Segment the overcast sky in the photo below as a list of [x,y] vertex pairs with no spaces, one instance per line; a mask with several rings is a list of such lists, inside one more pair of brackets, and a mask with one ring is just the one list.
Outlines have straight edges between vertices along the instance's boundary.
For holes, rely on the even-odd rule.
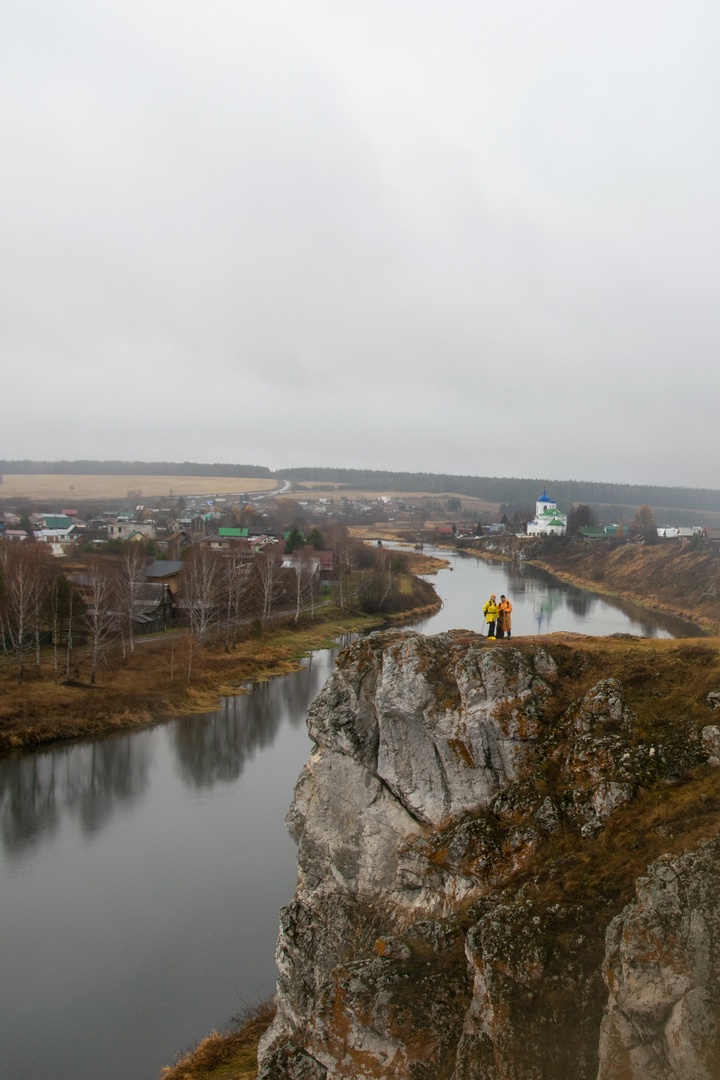
[[523,0],[10,0],[0,15],[1,336],[0,457],[230,461],[270,466],[327,465],[487,475],[638,482],[720,488],[718,461],[720,170],[720,6],[710,2]]

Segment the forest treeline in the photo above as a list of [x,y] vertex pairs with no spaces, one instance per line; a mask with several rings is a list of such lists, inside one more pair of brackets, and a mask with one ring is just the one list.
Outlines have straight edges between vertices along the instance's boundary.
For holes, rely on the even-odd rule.
[[84,460],[60,461],[0,460],[0,473],[14,474],[53,475],[141,475],[202,476],[250,478],[256,477],[273,478],[270,469],[264,466],[240,464],[216,463],[120,461],[113,460],[103,461]]
[[313,481],[378,492],[389,490],[461,495],[501,504],[508,511],[534,508],[537,497],[545,489],[565,511],[575,504],[583,503],[606,510],[610,517],[619,517],[624,509],[650,505],[661,517],[676,510],[720,513],[720,490],[712,489],[535,478],[490,477],[421,472],[416,473],[324,467],[298,467],[274,471],[265,466],[229,463],[97,461],[88,460],[62,461],[0,460],[0,473],[21,474],[156,475],[253,477],[285,479],[298,483]]
[[629,508],[647,504],[669,510],[678,509],[715,512],[720,511],[720,490],[708,489],[624,484],[536,478],[511,478],[425,473],[409,473],[372,470],[303,467],[284,469],[278,472],[279,477],[297,482],[311,481],[345,485],[350,489],[374,491],[390,490],[464,495],[502,504],[508,507],[533,508],[539,495],[545,489],[563,509],[580,502],[591,505]]

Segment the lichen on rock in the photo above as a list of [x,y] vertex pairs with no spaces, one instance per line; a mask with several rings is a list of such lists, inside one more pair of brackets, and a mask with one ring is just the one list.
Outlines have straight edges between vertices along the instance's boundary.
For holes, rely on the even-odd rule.
[[636,884],[636,898],[608,927],[604,975],[609,991],[609,1001],[600,1036],[598,1080],[613,1080],[621,1076],[631,1080],[676,1080],[716,1080],[720,1073],[719,1017],[720,999],[720,838],[714,838],[694,850],[676,857],[663,855]]
[[[678,868],[669,861],[650,868],[634,902],[604,930],[629,897],[633,859],[621,851],[616,883],[603,871],[605,833],[658,785],[670,785],[714,756],[716,738],[686,717],[673,723],[638,721],[620,678],[559,651],[560,667],[584,673],[576,685],[562,678],[551,645],[496,643],[462,632],[427,638],[405,630],[371,635],[342,652],[335,671],[308,711],[308,726],[315,745],[297,787],[287,823],[298,846],[298,882],[294,898],[281,914],[276,1020],[261,1044],[259,1080],[378,1077],[437,1080],[595,1080],[600,1059],[603,1079],[643,1076],[627,1069],[648,1067],[648,1051],[691,1070],[687,1080],[706,1080],[707,1040],[715,1030],[716,914],[711,850]],[[665,958],[660,991],[641,990],[636,977],[643,965],[654,979]],[[650,853],[670,831],[660,824],[641,836]]]

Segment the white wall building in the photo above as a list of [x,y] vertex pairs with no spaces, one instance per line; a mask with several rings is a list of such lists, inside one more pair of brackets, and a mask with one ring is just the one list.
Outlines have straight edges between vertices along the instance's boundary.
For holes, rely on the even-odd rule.
[[547,496],[545,490],[536,503],[536,515],[535,519],[527,523],[527,535],[564,535],[567,530],[567,515],[558,511],[556,502]]
[[147,539],[154,539],[156,532],[155,527],[153,523],[132,521],[118,518],[118,519],[108,521],[107,529],[108,531],[108,539],[113,539],[124,540],[137,538],[136,534],[141,534],[141,536]]
[[659,537],[672,538],[689,538],[702,532],[702,526],[684,527],[677,527],[666,526],[662,527],[657,527],[657,533]]

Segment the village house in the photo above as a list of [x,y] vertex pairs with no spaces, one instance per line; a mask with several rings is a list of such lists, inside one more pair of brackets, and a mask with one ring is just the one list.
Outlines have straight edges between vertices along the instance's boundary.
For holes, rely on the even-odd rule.
[[[166,630],[171,622],[174,608],[173,595],[168,585],[159,580],[149,580],[145,580],[136,584],[133,591],[133,606],[132,621],[136,630]],[[86,572],[78,572],[69,575],[69,580],[76,585],[84,602],[92,602],[93,594],[96,584],[94,576]]]
[[697,534],[701,534],[703,530],[701,526],[691,526],[693,527],[679,526],[675,527],[666,525],[667,526],[657,527],[657,533],[659,537],[668,538],[690,538]]
[[607,537],[611,537],[617,535],[618,527],[616,524],[609,524],[607,525],[583,526],[578,526],[578,535],[587,540],[607,539]]
[[180,575],[185,564],[179,560],[155,560],[145,568],[144,577],[147,582],[162,585],[168,589],[174,601],[177,597]]
[[255,531],[247,528],[233,527],[221,527],[214,533],[210,533],[197,541],[204,546],[217,550],[227,549],[238,544],[245,544],[253,553],[257,553],[270,545],[276,545],[280,542],[276,536]]
[[314,574],[319,575],[322,580],[330,579],[334,572],[334,553],[333,549],[317,550],[310,545],[305,545],[282,557],[282,565],[283,569],[293,569],[299,559],[307,559],[312,565]]
[[155,528],[154,524],[147,522],[139,522],[132,520],[128,520],[120,515],[115,519],[108,521],[107,528],[107,540],[150,539],[155,539]]
[[166,554],[171,558],[176,560],[179,559],[180,555],[192,546],[192,537],[188,530],[180,529],[168,534],[163,540],[158,542],[158,549]]
[[65,514],[41,514],[32,516],[33,534],[36,540],[52,543],[65,543],[70,542],[77,538],[79,531],[74,520]]

